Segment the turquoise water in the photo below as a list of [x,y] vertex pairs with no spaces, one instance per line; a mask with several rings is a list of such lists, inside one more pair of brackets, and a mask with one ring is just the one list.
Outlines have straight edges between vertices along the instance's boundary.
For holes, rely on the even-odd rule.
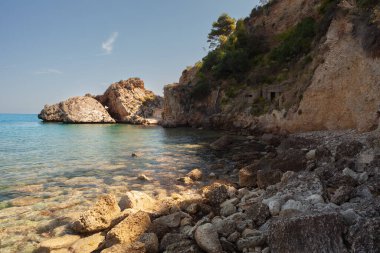
[[[182,175],[194,167],[200,167],[206,170],[218,158],[207,148],[207,144],[217,139],[220,133],[209,131],[193,129],[166,129],[156,126],[135,126],[118,124],[102,125],[93,124],[83,125],[74,125],[50,123],[43,123],[38,120],[36,115],[24,115],[0,114],[0,236],[2,240],[0,247],[4,252],[27,251],[37,244],[39,239],[36,230],[40,224],[61,216],[62,212],[54,211],[57,205],[66,212],[65,208],[61,208],[64,203],[73,202],[67,206],[77,206],[78,211],[101,193],[112,192],[119,195],[130,189],[142,190],[155,194],[160,194],[170,188],[176,182],[175,178]],[[135,177],[140,173],[144,173],[153,180],[147,183],[141,183]],[[27,231],[25,224],[32,229],[24,234],[19,229]],[[29,240],[30,245],[25,246],[21,241]],[[34,234],[35,239],[30,239],[30,233]],[[131,153],[136,153],[138,157],[132,157]]]

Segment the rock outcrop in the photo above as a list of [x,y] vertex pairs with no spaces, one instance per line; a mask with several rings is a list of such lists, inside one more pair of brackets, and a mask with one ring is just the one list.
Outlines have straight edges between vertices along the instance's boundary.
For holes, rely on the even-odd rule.
[[130,78],[130,79],[111,84],[104,94],[99,96],[88,95],[81,97],[74,97],[62,102],[49,106],[47,104],[38,116],[42,120],[48,122],[81,123],[113,123],[117,122],[121,123],[138,124],[158,124],[161,120],[163,98],[155,95],[152,91],[145,90],[144,83],[140,78]]
[[107,106],[110,114],[117,122],[136,124],[157,124],[161,119],[162,108],[163,99],[152,92],[145,89],[143,80],[136,78],[130,78],[130,79],[111,84],[104,94],[96,97],[104,106]]
[[41,112],[38,117],[44,121],[49,122],[79,123],[114,123],[115,121],[108,113],[104,106],[95,99],[88,96],[82,97],[74,97],[60,103],[52,105],[45,105],[44,109]]

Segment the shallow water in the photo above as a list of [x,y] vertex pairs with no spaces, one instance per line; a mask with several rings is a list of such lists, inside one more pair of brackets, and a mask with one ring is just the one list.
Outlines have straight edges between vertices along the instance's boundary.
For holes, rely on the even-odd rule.
[[[97,196],[103,193],[113,193],[120,196],[128,190],[140,190],[157,195],[168,195],[173,190],[187,190],[174,179],[195,167],[201,167],[207,171],[208,167],[219,158],[207,148],[207,144],[218,138],[221,133],[210,131],[191,129],[164,129],[160,127],[150,127],[113,124],[109,125],[75,125],[43,123],[38,120],[36,115],[20,115],[0,114],[0,252],[30,252],[46,235],[41,227],[58,218],[66,217],[83,210],[91,204]],[[149,183],[143,183],[135,178],[139,173],[143,173],[152,179]],[[136,153],[138,157],[132,157],[131,153]]]

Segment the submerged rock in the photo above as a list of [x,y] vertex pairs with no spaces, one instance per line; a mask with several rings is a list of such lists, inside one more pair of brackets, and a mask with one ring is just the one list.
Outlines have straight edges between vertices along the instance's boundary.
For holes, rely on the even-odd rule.
[[79,123],[114,123],[115,121],[108,113],[104,106],[95,99],[88,96],[82,97],[74,97],[60,103],[52,105],[45,105],[44,109],[40,113],[38,117],[44,121],[49,122]]

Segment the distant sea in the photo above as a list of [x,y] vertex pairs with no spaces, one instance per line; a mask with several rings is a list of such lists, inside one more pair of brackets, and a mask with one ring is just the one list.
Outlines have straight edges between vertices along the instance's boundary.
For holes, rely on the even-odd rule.
[[[221,133],[187,128],[167,129],[156,126],[136,126],[120,124],[85,124],[77,125],[41,122],[36,115],[0,114],[0,235],[1,241],[0,252],[28,252],[34,248],[40,238],[36,228],[58,217],[74,206],[79,210],[89,205],[99,194],[111,192],[120,195],[131,189],[142,190],[156,194],[164,193],[175,181],[175,177],[182,175],[194,167],[208,168],[217,158],[206,146],[219,137]],[[135,177],[142,172],[153,180],[142,185]],[[131,157],[134,152],[138,157]]]

